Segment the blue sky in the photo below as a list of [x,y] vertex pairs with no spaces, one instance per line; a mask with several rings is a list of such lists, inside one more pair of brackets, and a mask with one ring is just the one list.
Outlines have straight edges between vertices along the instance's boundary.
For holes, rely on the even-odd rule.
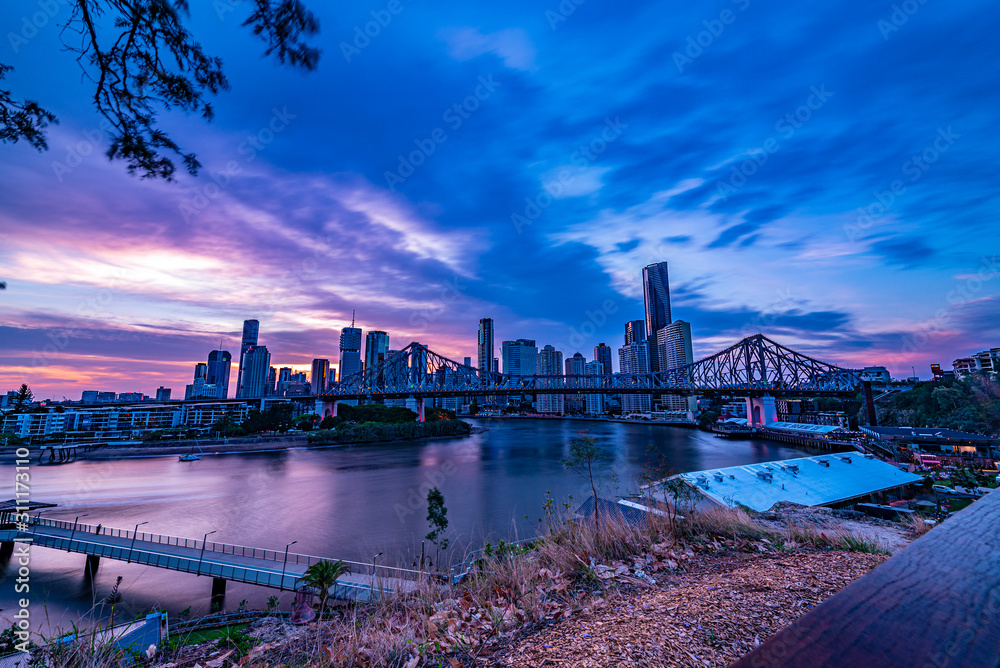
[[[418,0],[351,4],[311,3],[321,22],[319,68],[307,74],[274,65],[240,24],[249,8],[222,0],[195,8],[190,25],[209,52],[222,56],[232,88],[216,97],[214,122],[167,111],[160,120],[184,149],[197,151],[205,169],[171,184],[139,180],[103,157],[106,144],[78,66],[60,47],[58,21],[69,15],[65,5],[28,40],[22,19],[40,11],[37,2],[6,3],[0,11],[0,61],[16,67],[5,86],[50,108],[60,119],[43,154],[21,144],[0,148],[0,266],[8,286],[0,313],[0,377],[11,387],[25,379],[45,395],[77,397],[82,389],[140,390],[190,383],[191,365],[220,342],[236,350],[242,319],[256,316],[275,364],[308,364],[313,357],[337,358],[337,336],[355,308],[361,328],[387,330],[396,349],[416,339],[451,357],[473,356],[478,318],[494,317],[498,340],[524,337],[590,358],[597,342],[621,346],[624,322],[641,317],[641,266],[669,261],[675,317],[691,321],[697,356],[707,355],[757,331],[825,360],[846,365],[885,364],[898,376],[999,344],[1000,286],[996,113],[1000,106],[1000,17],[984,2],[838,3],[807,8],[757,0],[698,3],[422,3]],[[367,26],[374,38],[354,40]]]

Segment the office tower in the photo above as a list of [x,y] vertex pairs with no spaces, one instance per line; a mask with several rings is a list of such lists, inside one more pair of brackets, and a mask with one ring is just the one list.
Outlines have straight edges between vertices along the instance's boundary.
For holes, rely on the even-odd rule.
[[[503,373],[517,377],[522,376],[531,376],[536,374],[538,350],[534,340],[519,339],[514,341],[504,341],[501,345],[502,351]],[[528,399],[523,395],[509,395],[508,400],[508,405],[519,405]]]
[[206,363],[196,363],[194,374],[194,380],[201,380],[205,381],[208,371],[208,367]]
[[314,359],[312,362],[310,377],[311,393],[317,395],[324,393],[329,387],[330,363],[328,359]]
[[468,367],[472,367],[472,358],[468,356],[465,356],[463,360],[463,364]]
[[[585,394],[585,413],[592,415],[601,415],[607,412],[605,401],[605,396],[602,394]],[[595,360],[584,364],[584,372],[586,375],[597,376],[604,375],[604,365],[600,362]]]
[[[620,373],[625,374],[633,374],[650,373],[650,361],[649,346],[647,340],[640,340],[619,349]],[[636,395],[622,393],[622,405],[623,413],[648,413],[651,409],[651,397],[647,394]]]
[[603,373],[607,375],[612,373],[612,349],[604,343],[599,343],[594,349],[594,360],[600,362],[603,366]]
[[254,319],[244,320],[241,342],[241,346],[238,373],[236,398],[242,398],[248,396],[243,393],[243,385],[244,357],[247,351],[252,347],[256,346],[258,342],[259,326],[259,321]]
[[270,381],[273,376],[273,369],[270,365],[270,354],[265,346],[250,346],[243,355],[242,385],[239,389],[240,398],[261,398],[269,395],[272,386]]
[[627,322],[625,325],[625,331],[624,342],[626,346],[640,339],[646,338],[646,328],[645,321],[640,319]]
[[280,367],[277,373],[274,396],[282,397],[286,395],[288,387],[292,382],[292,369],[289,367]]
[[98,391],[90,390],[82,391],[81,402],[86,403],[97,403],[98,399]]
[[275,396],[277,383],[276,369],[271,365],[268,370],[268,374],[264,394],[264,396]]
[[478,364],[477,368],[481,370],[496,371],[494,363],[494,324],[492,318],[481,318],[479,327],[477,353],[478,351]]
[[169,401],[171,394],[171,389],[160,386],[156,391],[155,397],[157,401]]
[[340,351],[340,379],[342,383],[349,375],[360,372],[362,368],[361,354],[362,336],[362,329],[354,327],[353,319],[351,326],[343,328],[341,332],[339,349]]
[[536,375],[538,351],[535,340],[521,339],[513,341],[502,341],[503,373],[516,376],[527,376]]
[[[677,320],[657,332],[657,339],[658,357],[661,361],[663,371],[694,362],[690,323],[681,320]],[[693,411],[697,409],[697,397],[693,396],[686,397],[679,395],[662,395],[660,402],[666,410],[687,411]]]
[[389,336],[385,331],[374,330],[368,332],[365,338],[364,367],[366,369],[372,368],[378,363],[380,354],[384,359],[389,349]]
[[[563,372],[563,356],[561,351],[557,351],[552,345],[545,345],[537,355],[536,366],[538,376],[560,376]],[[564,414],[564,398],[561,394],[537,394],[537,412],[548,414]],[[549,387],[553,388],[560,387],[562,383],[562,378],[545,379],[547,378],[539,378],[538,387]]]
[[668,272],[668,267],[666,261],[649,265],[643,268],[643,282],[645,313],[646,335],[649,345],[651,371],[661,371],[661,366],[657,358],[657,351],[656,336],[657,332],[672,322],[670,307]]
[[[572,378],[568,376],[580,376],[584,375],[585,371],[586,358],[581,353],[577,352],[571,357],[566,358],[564,368],[567,377],[566,381],[567,387],[580,387],[583,383],[583,379],[579,378]],[[584,411],[586,407],[585,402],[585,396],[582,394],[566,395],[564,402],[564,408],[566,413],[579,413]]]
[[228,390],[231,371],[231,355],[228,351],[220,350],[214,350],[209,353],[208,358],[206,382],[213,385],[219,386],[221,390],[220,398],[228,398]]

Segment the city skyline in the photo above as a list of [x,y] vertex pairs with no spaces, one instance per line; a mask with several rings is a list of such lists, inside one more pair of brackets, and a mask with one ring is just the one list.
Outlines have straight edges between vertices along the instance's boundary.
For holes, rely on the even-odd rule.
[[[138,179],[104,157],[107,140],[72,55],[61,51],[55,20],[18,49],[4,85],[55,110],[62,121],[49,129],[49,152],[8,144],[0,172],[0,259],[8,288],[0,294],[0,383],[10,389],[26,381],[43,397],[79,396],[82,390],[180,389],[191,382],[191,366],[224,339],[236,367],[240,320],[259,319],[276,363],[308,370],[312,358],[337,358],[337,335],[358,307],[358,328],[390,332],[395,347],[422,340],[453,359],[474,356],[475,322],[487,314],[497,322],[496,341],[527,336],[570,355],[620,338],[623,324],[643,314],[642,265],[670,262],[672,316],[693,324],[697,358],[757,331],[842,367],[884,364],[899,377],[997,346],[1000,289],[992,160],[999,142],[992,128],[1000,90],[985,84],[981,63],[993,61],[990,36],[997,20],[982,1],[923,5],[901,25],[889,24],[891,8],[860,3],[798,11],[739,2],[723,32],[690,45],[719,15],[708,7],[640,4],[626,14],[587,4],[553,25],[538,6],[412,6],[349,63],[338,46],[370,17],[364,7],[317,7],[324,55],[316,72],[303,75],[261,63],[232,14],[220,19],[210,6],[192,8],[191,29],[226,63],[232,89],[213,98],[214,122],[167,111],[160,118],[185,150],[197,150],[204,171],[167,183]],[[430,153],[410,159],[439,126],[448,137]],[[21,25],[21,11],[9,3],[0,9],[4,25]],[[447,113],[468,99],[477,107],[462,117]]]

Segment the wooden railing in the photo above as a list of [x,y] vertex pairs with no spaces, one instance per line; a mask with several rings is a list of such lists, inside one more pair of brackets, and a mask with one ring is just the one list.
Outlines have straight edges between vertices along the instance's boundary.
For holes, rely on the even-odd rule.
[[997,668],[1000,664],[1000,490],[986,495],[790,625],[734,664],[730,668],[820,668],[825,666],[935,668]]

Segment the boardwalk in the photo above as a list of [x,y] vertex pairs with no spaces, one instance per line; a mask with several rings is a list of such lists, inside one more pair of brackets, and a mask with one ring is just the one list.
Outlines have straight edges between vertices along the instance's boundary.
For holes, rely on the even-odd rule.
[[[0,542],[31,542],[33,546],[59,549],[88,555],[88,567],[95,568],[101,557],[213,577],[213,598],[224,596],[225,581],[234,581],[279,589],[295,590],[296,582],[310,565],[319,561],[336,559],[290,553],[285,557],[286,552],[140,532],[47,519],[33,518],[28,528],[0,530]],[[371,564],[346,561],[352,572],[341,577],[331,592],[331,597],[349,600],[367,600],[380,595],[407,591],[413,588],[421,575],[419,571],[382,566],[373,569]]]

